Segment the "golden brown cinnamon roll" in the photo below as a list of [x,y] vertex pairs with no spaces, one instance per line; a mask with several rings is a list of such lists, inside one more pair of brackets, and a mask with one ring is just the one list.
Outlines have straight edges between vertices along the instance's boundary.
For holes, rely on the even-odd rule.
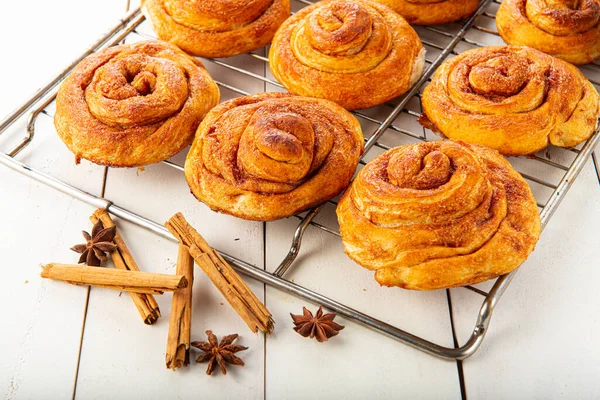
[[190,57],[174,46],[164,42],[150,41],[112,47],[90,55],[76,66],[60,87],[56,102],[55,126],[58,134],[77,159],[84,158],[98,164],[116,167],[132,167],[158,162],[174,155],[190,144],[200,122],[207,112],[219,102],[219,89],[200,62]]
[[452,22],[469,17],[475,12],[479,4],[479,0],[376,0],[379,2],[388,5],[407,20],[410,24],[419,25],[427,25],[442,24]]
[[501,47],[488,47],[467,51],[445,62],[436,72],[431,82],[424,90],[422,101],[424,113],[419,121],[425,126],[441,133],[447,137],[494,148],[504,155],[525,155],[533,153],[551,144],[563,147],[572,147],[588,139],[595,129],[599,112],[599,95],[593,86],[575,66],[531,48],[505,46]]
[[416,33],[405,20],[388,7],[369,0],[327,0],[316,3],[301,10],[283,24],[273,40],[269,56],[270,68],[276,79],[292,93],[329,99],[348,109],[367,108],[384,102],[405,93],[421,75],[424,63],[424,48]]
[[587,64],[600,58],[600,0],[504,0],[497,12],[496,21],[499,34],[507,44],[528,46],[575,64]]
[[290,0],[142,0],[142,10],[145,16],[150,20],[159,39],[174,43],[188,53],[198,56],[207,57],[227,57],[248,52],[264,46],[270,42],[277,29],[290,14]]
[[375,278],[381,285],[420,290],[438,289],[477,283],[510,272],[524,262],[533,250],[541,231],[540,219],[535,200],[527,183],[497,151],[481,146],[451,141],[438,141],[397,147],[386,152],[367,164],[359,173],[338,204],[337,213],[345,251],[352,259],[364,267],[375,271]]
[[287,93],[264,93],[256,95],[238,98],[222,103],[211,111],[200,126],[185,164],[185,175],[193,194],[212,209],[246,219],[263,221],[283,218],[317,205],[338,194],[346,187],[354,172],[363,149],[363,137],[359,123],[352,115],[335,103],[325,100],[295,96]]

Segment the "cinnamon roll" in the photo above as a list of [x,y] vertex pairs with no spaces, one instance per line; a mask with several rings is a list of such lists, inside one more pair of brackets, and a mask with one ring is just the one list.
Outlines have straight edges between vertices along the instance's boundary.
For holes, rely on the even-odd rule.
[[155,31],[160,39],[174,43],[189,54],[204,57],[227,57],[249,52],[266,45],[270,42],[279,26],[290,14],[290,0],[142,0],[142,10],[144,14],[151,22]]
[[272,73],[279,82],[292,93],[329,99],[348,109],[367,108],[384,102],[405,93],[421,75],[424,64],[424,48],[416,33],[405,20],[388,7],[370,0],[327,0],[316,3],[301,10],[283,23],[274,38],[269,55],[269,62]]
[[88,56],[76,66],[60,87],[56,101],[55,127],[59,136],[76,157],[77,162],[83,158],[98,164],[116,167],[132,167],[154,163],[169,158],[190,144],[200,122],[207,112],[219,102],[219,89],[201,63],[170,44],[156,41],[148,41],[108,48]]
[[593,86],[575,66],[531,48],[506,46],[501,47],[488,47],[467,51],[445,62],[436,72],[431,82],[424,90],[422,101],[424,113],[420,120],[423,125],[450,138],[491,147],[506,155],[529,155],[551,144],[563,147],[573,147],[589,138],[595,129],[599,112],[599,95]]
[[587,64],[600,58],[600,0],[504,0],[497,11],[496,22],[499,34],[507,44],[528,46],[575,64]]
[[470,17],[477,9],[480,0],[376,0],[379,2],[388,5],[407,20],[410,24],[417,25],[429,25],[449,23]]
[[355,261],[364,267],[375,271],[375,278],[381,285],[420,290],[431,290],[473,284],[508,273],[525,261],[539,239],[541,228],[536,202],[527,183],[497,151],[481,146],[451,141],[439,141],[402,146],[391,149],[367,164],[359,173],[338,204],[337,213],[345,252]]
[[185,176],[193,194],[212,209],[246,219],[265,221],[283,218],[315,206],[338,194],[346,187],[354,172],[363,149],[363,137],[359,123],[350,113],[334,103],[326,100],[295,96],[288,93],[264,93],[256,95],[238,98],[222,103],[210,112],[200,126],[185,164]]

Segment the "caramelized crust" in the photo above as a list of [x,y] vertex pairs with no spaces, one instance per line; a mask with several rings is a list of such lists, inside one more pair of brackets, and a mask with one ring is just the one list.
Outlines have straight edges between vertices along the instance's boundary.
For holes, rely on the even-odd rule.
[[388,7],[369,0],[325,0],[304,8],[287,20],[278,31],[273,41],[269,55],[269,64],[274,77],[292,93],[328,99],[334,101],[348,109],[367,108],[384,102],[405,93],[421,75],[424,63],[424,48],[416,33],[405,20]]
[[266,45],[270,42],[277,29],[290,14],[290,0],[142,0],[142,10],[144,14],[151,22],[159,38],[175,44],[188,53],[198,56],[215,58],[232,56],[249,52]]
[[494,148],[504,155],[529,155],[551,144],[563,147],[573,147],[588,139],[594,133],[599,112],[599,95],[593,86],[575,66],[531,48],[505,46],[500,47],[488,47],[467,51],[444,63],[436,72],[431,82],[425,89],[422,100],[424,115],[420,121],[427,127],[440,132],[447,137]]
[[397,147],[386,152],[367,164],[359,173],[338,204],[337,213],[345,251],[352,259],[364,267],[375,271],[375,278],[381,285],[420,290],[429,290],[474,284],[510,272],[526,260],[539,238],[541,227],[536,202],[527,183],[497,151],[485,147],[452,141],[439,141]]
[[410,24],[417,25],[427,25],[442,24],[452,22],[469,17],[476,11],[479,4],[479,0],[376,0],[379,2],[388,5],[407,20]]
[[264,221],[284,218],[317,205],[337,195],[346,187],[354,172],[363,149],[363,137],[359,123],[350,113],[334,103],[326,100],[299,97],[286,93],[264,93],[256,95],[238,98],[222,103],[210,112],[200,126],[185,164],[185,175],[193,194],[212,209],[246,219]]
[[600,0],[504,0],[497,12],[496,21],[499,33],[506,43],[513,45],[528,46],[575,64],[587,64],[600,58]]
[[55,126],[58,134],[77,159],[84,158],[98,164],[116,167],[134,167],[158,162],[174,155],[191,143],[196,129],[207,112],[219,102],[219,90],[200,62],[190,57],[174,46],[163,42],[150,41],[127,45],[115,46],[90,55],[76,66],[60,87],[56,102]]

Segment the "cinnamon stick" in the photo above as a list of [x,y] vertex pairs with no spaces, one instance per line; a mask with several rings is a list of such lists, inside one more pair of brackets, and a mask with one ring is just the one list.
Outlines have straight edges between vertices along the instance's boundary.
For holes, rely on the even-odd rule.
[[273,330],[274,324],[271,314],[228,263],[215,250],[211,248],[201,235],[187,222],[181,213],[177,213],[164,224],[182,245],[186,246],[192,257],[247,325],[255,333],[259,330],[269,333]]
[[86,285],[136,293],[157,294],[163,294],[164,291],[174,291],[188,287],[188,282],[184,275],[170,275],[145,272],[120,270],[100,267],[91,267],[79,265],[60,264],[50,263],[42,267],[41,277],[54,280],[62,281],[77,285]]
[[[132,299],[145,324],[150,325],[154,324],[161,315],[158,304],[152,294],[142,293],[129,293]],[[109,254],[116,268],[121,270],[140,271],[128,248],[118,231],[113,240],[117,247],[117,249]],[[100,219],[105,229],[115,225],[108,212],[104,209],[97,209],[89,219],[95,224]]]
[[189,364],[190,333],[191,327],[192,305],[192,291],[194,260],[189,253],[185,246],[179,244],[176,274],[185,276],[189,284],[187,288],[175,292],[173,296],[169,329],[166,353],[166,364],[167,368],[174,370]]

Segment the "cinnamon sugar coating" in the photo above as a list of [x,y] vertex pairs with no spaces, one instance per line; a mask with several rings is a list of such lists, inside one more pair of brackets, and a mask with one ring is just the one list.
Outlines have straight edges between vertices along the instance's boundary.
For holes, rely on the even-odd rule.
[[504,0],[497,11],[496,22],[499,34],[505,42],[511,45],[528,46],[577,65],[590,63],[600,58],[600,0]]
[[476,10],[479,4],[479,0],[376,0],[379,2],[388,5],[407,20],[410,24],[417,25],[429,25],[442,24],[452,22],[470,17]]
[[223,103],[213,109],[201,124],[185,164],[185,175],[193,194],[212,209],[246,219],[265,221],[283,218],[315,206],[337,195],[346,187],[354,172],[363,149],[363,138],[360,126],[356,118],[335,103],[325,100],[295,96],[288,93],[264,93],[238,98]]
[[274,37],[269,54],[269,66],[276,79],[292,93],[332,100],[348,109],[366,108],[383,103],[406,92],[422,74],[425,50],[417,34],[405,20],[388,7],[370,0],[325,0],[304,8],[285,21]]
[[142,0],[142,11],[151,22],[159,38],[175,44],[188,53],[198,56],[215,58],[232,56],[249,52],[262,47],[270,43],[276,31],[281,24],[290,14],[290,0],[153,0]]
[[76,66],[60,87],[56,102],[55,126],[58,134],[77,159],[83,158],[98,164],[116,167],[134,167],[158,162],[173,156],[191,143],[196,129],[207,112],[219,102],[219,89],[200,62],[190,57],[174,46],[163,42],[149,41],[111,47],[89,56]]
[[447,140],[403,146],[389,150],[368,163],[359,173],[338,204],[337,213],[345,252],[355,261],[364,267],[375,271],[375,279],[383,286],[397,286],[408,289],[429,290],[474,284],[510,272],[524,262],[533,250],[541,232],[540,219],[536,202],[527,183],[497,151],[481,146]]
[[424,116],[421,121],[427,126],[449,138],[487,146],[496,149],[504,155],[528,155],[540,150],[550,144],[563,147],[573,147],[588,139],[595,130],[600,109],[600,97],[594,87],[577,68],[566,62],[531,48],[511,46],[496,46],[466,51],[442,64],[424,91],[422,101]]

